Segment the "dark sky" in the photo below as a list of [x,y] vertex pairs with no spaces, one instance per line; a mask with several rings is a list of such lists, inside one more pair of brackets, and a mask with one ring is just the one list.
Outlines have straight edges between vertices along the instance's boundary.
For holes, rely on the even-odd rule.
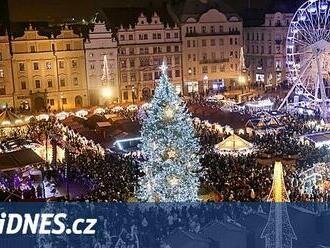
[[[87,18],[93,15],[98,8],[125,7],[146,7],[159,4],[165,1],[181,2],[185,0],[7,0],[9,1],[10,11],[10,17],[13,22],[44,21],[58,21],[64,18],[74,17],[83,17]],[[204,0],[202,1],[223,1],[235,9],[240,13],[244,13],[244,10],[247,6],[249,1],[252,8],[263,9],[271,9],[280,7],[284,5],[284,9],[288,9],[287,5],[294,5],[299,2],[300,3],[305,0]],[[296,8],[290,7],[293,12]]]

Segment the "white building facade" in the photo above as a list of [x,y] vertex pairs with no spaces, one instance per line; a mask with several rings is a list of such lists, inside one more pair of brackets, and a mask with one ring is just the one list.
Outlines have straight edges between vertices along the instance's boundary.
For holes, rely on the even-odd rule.
[[180,28],[177,26],[171,27],[162,23],[158,15],[155,12],[151,18],[151,22],[148,22],[147,17],[142,14],[139,16],[137,22],[134,27],[130,26],[126,28],[122,27],[118,30],[118,67],[120,86],[120,94],[122,103],[131,102],[146,101],[150,99],[158,82],[160,75],[160,71],[159,67],[164,59],[169,67],[168,74],[178,93],[182,92],[182,54]]
[[94,29],[89,33],[89,37],[85,43],[85,49],[87,78],[90,101],[91,106],[98,105],[102,105],[110,101],[118,101],[119,97],[119,92],[117,58],[117,42],[110,29],[108,31],[104,22],[95,23]]
[[183,64],[183,75],[185,94],[195,92],[207,92],[211,90],[217,90],[224,86],[229,90],[238,86],[238,79],[240,75],[240,53],[243,42],[243,25],[242,21],[239,17],[234,15],[228,16],[215,9],[211,9],[197,18],[190,17],[183,22],[181,28],[182,32]]

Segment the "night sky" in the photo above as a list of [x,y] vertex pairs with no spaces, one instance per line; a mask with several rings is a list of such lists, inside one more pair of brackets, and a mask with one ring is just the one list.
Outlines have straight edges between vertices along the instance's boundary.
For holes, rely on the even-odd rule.
[[[164,7],[164,2],[170,2],[173,4],[180,5],[184,0],[6,0],[9,2],[10,18],[12,22],[36,22],[43,21],[51,23],[62,23],[67,22],[73,18],[89,20],[97,11],[112,8],[144,8],[151,9]],[[225,3],[231,7],[245,19],[252,18],[256,18],[250,13],[259,13],[279,11],[295,12],[296,8],[305,0],[194,0],[211,3]],[[0,4],[1,18],[6,20],[5,4]],[[256,12],[246,11],[249,4],[251,8],[256,9]]]

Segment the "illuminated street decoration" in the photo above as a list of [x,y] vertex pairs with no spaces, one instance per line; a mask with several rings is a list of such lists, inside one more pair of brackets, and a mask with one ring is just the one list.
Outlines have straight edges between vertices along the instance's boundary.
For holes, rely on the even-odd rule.
[[327,119],[329,117],[329,106],[330,102],[327,94],[325,85],[329,82],[329,76],[330,66],[329,62],[330,43],[329,45],[330,38],[329,34],[330,32],[328,27],[330,10],[329,6],[330,0],[309,0],[304,3],[296,12],[294,17],[291,22],[288,32],[287,39],[287,64],[289,75],[289,81],[293,86],[279,108],[280,110],[286,106],[288,110],[295,111],[300,107],[313,110],[317,113],[319,110],[323,119]]
[[198,200],[199,182],[199,177],[198,172],[200,168],[199,157],[197,154],[200,148],[197,137],[195,138],[192,120],[186,110],[174,87],[169,81],[166,71],[167,67],[164,63],[160,68],[162,72],[161,78],[150,106],[146,111],[146,117],[144,121],[141,134],[142,138],[141,152],[145,160],[141,165],[141,171],[144,175],[140,178],[137,196],[141,201],[158,202],[193,202]]
[[261,237],[265,239],[265,248],[292,248],[292,240],[297,240],[297,238],[290,221],[287,209],[286,203],[290,201],[287,191],[286,191],[283,173],[283,168],[281,162],[275,162],[273,180],[273,184],[270,193],[268,197],[268,201],[271,202],[270,209],[266,226],[262,232]]

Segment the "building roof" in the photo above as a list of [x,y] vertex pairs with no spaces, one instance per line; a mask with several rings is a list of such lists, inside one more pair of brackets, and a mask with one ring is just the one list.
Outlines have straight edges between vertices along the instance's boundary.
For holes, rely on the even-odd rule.
[[176,15],[180,20],[184,22],[187,18],[192,17],[196,19],[197,19],[203,14],[207,12],[208,10],[212,9],[216,9],[221,12],[225,14],[229,17],[233,15],[237,16],[236,11],[222,0],[185,0],[183,1],[179,1],[171,6],[171,8]]
[[245,140],[239,136],[235,134],[233,134],[227,138],[223,141],[216,145],[215,149],[222,151],[236,151],[252,149],[253,148],[253,144]]
[[0,170],[7,170],[25,167],[26,166],[44,162],[44,160],[37,155],[32,149],[22,149],[17,151],[6,153],[0,153]]
[[138,17],[142,14],[146,17],[149,23],[155,12],[160,17],[160,21],[165,25],[168,24],[171,26],[175,26],[175,20],[170,14],[165,4],[161,5],[162,6],[151,5],[147,7],[120,7],[104,8],[102,9],[103,13],[106,17],[107,23],[112,30],[116,31],[122,25],[127,28],[130,24],[134,27],[138,20]]

